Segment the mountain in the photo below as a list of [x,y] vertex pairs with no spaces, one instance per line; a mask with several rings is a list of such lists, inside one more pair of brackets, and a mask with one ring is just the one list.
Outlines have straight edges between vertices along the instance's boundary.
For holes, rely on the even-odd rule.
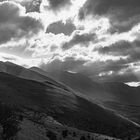
[[105,102],[112,101],[124,104],[135,105],[140,105],[139,99],[140,101],[140,96],[139,91],[140,93],[140,87],[131,87],[123,83],[119,82],[109,82],[99,83],[94,81],[90,78],[80,73],[73,73],[65,71],[58,71],[60,72],[54,71],[53,73],[53,71],[47,75],[51,76],[54,79],[61,82],[70,87],[74,90],[83,94],[95,100],[102,101],[100,102]]
[[36,70],[40,73],[51,76],[54,79],[70,87],[77,92],[81,93],[82,94],[86,97],[97,103],[102,104],[102,106],[112,110],[116,112],[116,113],[128,118],[133,121],[139,124],[140,124],[140,101],[140,87],[131,87],[123,83],[119,82],[110,82],[98,83],[93,81],[93,80],[86,76],[79,73],[73,73],[65,71],[53,71],[50,73],[45,72],[38,68],[34,68],[33,70],[36,71]]
[[70,140],[68,139],[74,140],[88,139],[105,140],[103,139],[113,140],[111,139],[117,140],[117,138],[111,137],[105,135],[93,133],[76,129],[76,128],[69,127],[60,123],[50,116],[49,117],[46,113],[38,112],[35,110],[27,108],[20,108],[14,105],[8,105],[2,102],[0,102],[0,112],[1,110],[0,117],[0,139],[3,140],[11,139],[12,140],[16,139],[17,140],[60,140],[58,139],[64,140],[62,139]]
[[139,99],[140,101],[140,96],[139,91],[140,93],[140,88],[136,87],[131,87],[123,83],[117,82],[107,82],[102,84],[103,85],[103,89],[109,93],[115,95],[116,98],[115,99],[116,102],[130,105],[140,105]]
[[[7,73],[14,76],[21,78],[25,80],[31,80],[35,81],[40,82],[46,86],[49,87],[53,88],[58,94],[58,98],[55,93],[56,99],[53,100],[55,101],[50,101],[50,99],[50,97],[48,97],[48,101],[45,101],[45,97],[38,95],[36,96],[38,97],[33,97],[33,99],[37,98],[40,99],[41,103],[46,102],[46,103],[49,101],[49,105],[52,103],[54,104],[48,108],[47,109],[45,108],[53,117],[59,118],[60,121],[67,124],[75,127],[75,123],[78,123],[70,119],[70,123],[67,119],[65,122],[65,118],[67,118],[70,116],[61,117],[57,117],[64,113],[64,111],[60,110],[63,108],[66,112],[68,111],[69,112],[65,114],[73,114],[73,112],[74,111],[70,112],[69,111],[73,105],[73,102],[77,101],[77,97],[81,99],[83,99],[87,102],[81,104],[90,106],[89,103],[101,108],[104,110],[103,108],[98,105],[100,100],[100,103],[103,107],[108,108],[116,112],[116,114],[120,114],[125,117],[137,123],[139,123],[140,122],[135,120],[138,119],[139,115],[135,116],[129,113],[129,114],[124,111],[125,110],[118,111],[117,106],[115,109],[113,105],[117,102],[125,105],[127,102],[128,104],[135,103],[135,98],[139,96],[132,97],[135,96],[129,91],[135,90],[130,87],[122,83],[98,83],[93,81],[89,78],[79,73],[73,73],[65,71],[60,71],[48,73],[39,68],[35,67],[28,69],[9,62],[0,62],[0,71],[3,72]],[[22,104],[26,104],[28,108],[38,109],[38,101],[34,100],[29,100],[29,96],[27,99],[22,99],[22,97],[20,103],[25,102]],[[76,124],[76,127],[83,129],[87,128],[86,131],[91,131],[93,126],[84,127],[85,123],[87,126],[87,120],[84,119],[91,115],[87,115],[87,116],[82,117],[82,124]],[[92,122],[88,121],[92,124],[97,124],[94,126],[103,128],[107,126],[100,122],[103,118],[100,118],[98,113],[97,117],[93,116],[100,119],[99,123],[97,120]],[[74,93],[74,98],[76,95],[76,100],[74,100],[70,98],[69,99],[64,96],[60,96],[60,93]],[[15,102],[19,100],[20,100],[20,96],[17,100],[18,95],[14,95],[12,100]],[[84,106],[84,107],[82,111],[85,110],[89,111],[83,115],[88,114],[92,111],[87,109],[90,108]],[[77,116],[80,116],[80,119],[83,114],[77,115],[77,114],[73,116],[77,121]],[[100,132],[106,134],[106,130],[109,128],[105,128],[105,130]],[[62,106],[66,106],[68,105],[67,110],[65,110]],[[127,95],[126,88],[128,92],[129,90],[128,97]],[[111,135],[110,134],[110,130],[109,130],[107,134]],[[125,94],[121,94],[123,90]],[[96,130],[94,127],[94,132],[96,132]],[[96,107],[95,112],[98,110]],[[62,101],[60,100],[63,100],[63,105],[62,105]],[[40,88],[37,88],[37,92],[38,90]],[[7,92],[10,91],[9,88]],[[138,97],[137,99],[137,104],[138,102]],[[53,103],[54,102],[56,102],[56,104]],[[44,108],[44,106],[40,108]],[[61,106],[59,109],[59,105]],[[116,129],[115,127],[115,131],[117,131]],[[4,97],[2,100],[5,99]],[[10,102],[12,102],[11,99]],[[82,94],[83,96],[80,95]],[[10,96],[9,94],[8,97]],[[6,99],[7,101],[7,96]],[[34,103],[31,102],[36,102]],[[92,113],[91,116],[93,115]],[[112,131],[111,134],[112,136]]]
[[36,72],[29,69],[27,69],[23,67],[7,61],[8,62],[1,62],[0,60],[0,72],[4,72],[9,74],[17,76],[21,78],[33,80],[37,81],[42,82],[46,81],[55,82],[55,81],[48,77],[40,74]]
[[78,92],[82,94],[85,96],[90,97],[91,99],[91,96],[93,100],[103,100],[108,101],[109,98],[113,99],[112,98],[114,97],[110,94],[109,94],[103,90],[100,84],[93,81],[89,78],[79,73],[73,73],[65,71],[56,71],[48,72],[48,73],[38,68],[33,67],[33,68],[30,69],[32,70],[46,76],[49,75],[49,77],[50,77],[66,85],[77,92]]
[[[51,78],[46,75],[44,75],[35,71],[31,70],[33,69],[28,69],[23,67],[7,61],[8,62],[1,62],[0,60],[0,72],[4,72],[18,77],[26,79],[33,80],[40,82],[43,82],[47,84],[54,84],[52,85],[59,87],[57,88],[62,88],[66,90],[70,90],[69,88],[65,86],[61,83],[57,82]],[[41,72],[41,69],[40,70]]]
[[[131,122],[128,120],[118,115],[113,113],[113,112],[103,108],[98,105],[91,102],[79,96],[73,92],[64,90],[62,87],[62,89],[50,84],[48,86],[44,83],[39,82],[31,80],[28,80],[11,75],[6,73],[0,72],[0,101],[5,103],[11,106],[13,105],[20,109],[23,113],[26,109],[32,110],[35,112],[41,112],[42,114],[46,114],[52,117],[56,120],[62,124],[83,130],[96,133],[103,134],[120,138],[123,138],[127,136],[130,132],[137,135],[138,132],[139,134],[139,128]],[[31,110],[30,113],[26,113],[31,114]]]
[[49,76],[49,73],[48,73],[40,68],[38,67],[30,67],[32,68],[28,68],[31,70],[45,76]]
[[[140,88],[132,87],[129,86],[123,83],[115,82],[109,82],[99,83],[94,81],[90,78],[80,73],[73,73],[65,71],[53,71],[48,73],[43,72],[38,68],[37,72],[42,73],[40,74],[48,75],[57,81],[58,81],[68,86],[73,89],[73,90],[91,98],[94,100],[102,102],[107,102],[112,101],[125,104],[138,105],[140,105],[140,101],[139,103],[140,97],[140,93],[139,95]],[[32,69],[35,71],[36,71],[36,69]]]

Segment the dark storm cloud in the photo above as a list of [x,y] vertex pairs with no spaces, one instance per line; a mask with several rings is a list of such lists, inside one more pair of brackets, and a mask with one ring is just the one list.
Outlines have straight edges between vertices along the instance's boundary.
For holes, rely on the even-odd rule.
[[93,33],[88,33],[80,34],[77,32],[75,32],[75,33],[69,41],[64,43],[62,46],[62,49],[66,50],[73,47],[75,45],[79,45],[77,44],[88,46],[88,44],[92,41],[93,43],[96,39],[96,35]]
[[[1,31],[0,38],[0,44],[5,43],[12,40],[17,40],[17,41],[22,38],[29,38],[29,39],[33,36],[37,34],[43,27],[41,23],[35,19],[31,17],[25,15],[21,15],[21,11],[22,13],[23,11],[22,7],[21,7],[15,3],[11,2],[4,2],[0,3],[0,33]],[[23,12],[22,14],[24,14]]]
[[90,77],[95,77],[99,75],[101,73],[106,73],[110,71],[112,71],[116,73],[123,69],[129,68],[128,67],[128,61],[123,59],[121,59],[117,61],[112,60],[108,60],[105,62],[100,61],[92,62],[88,65],[84,65],[84,67],[78,67],[80,68],[76,70],[78,71],[85,74],[86,75],[88,75]]
[[52,10],[55,10],[53,11],[59,10],[64,7],[68,5],[71,5],[71,0],[48,0],[49,2],[50,7],[48,7]]
[[[101,77],[97,77],[96,76],[97,80],[104,82],[108,81],[109,82],[121,82],[125,83],[132,82],[139,82],[140,78],[138,77],[139,73],[133,71],[133,70],[130,70],[126,71],[122,74],[114,73],[110,75],[105,75]],[[93,79],[96,77],[92,77]]]
[[99,61],[91,63],[90,65],[84,66],[79,67],[79,70],[76,70],[79,72],[90,77],[95,81],[106,82],[125,82],[123,83],[132,82],[136,82],[140,80],[139,73],[140,71],[134,71],[134,69],[129,67],[129,61],[121,59],[117,61],[109,60],[105,62],[101,62]]
[[[139,41],[129,42],[125,41],[121,41],[109,46],[103,47],[96,49],[97,52],[103,55],[111,55],[119,57],[122,56],[127,56],[127,58],[125,59],[120,59],[119,61],[115,61],[111,60],[104,62],[99,62],[93,63],[88,67],[85,68],[83,72],[86,74],[87,74],[94,79],[104,81],[110,81],[127,82],[131,82],[135,81],[136,82],[140,80],[139,73],[140,71],[136,70],[140,65],[139,63],[140,61],[140,43]],[[104,74],[101,76],[99,76],[99,74]],[[111,73],[109,75],[109,72],[113,72]]]
[[116,31],[120,32],[129,30],[132,26],[140,21],[140,1],[138,0],[87,0],[87,1],[84,6],[80,9],[79,15],[80,19],[82,19],[86,17],[88,15],[93,15],[93,16],[97,15],[102,17],[108,17],[110,20],[111,25],[112,23],[112,31]]
[[3,1],[7,1],[11,2],[9,1],[19,3],[26,8],[26,12],[28,13],[29,12],[40,12],[40,5],[42,1],[43,0],[24,0],[22,1],[18,0],[20,1],[16,0],[17,1],[13,0],[1,0],[1,2]]
[[125,41],[121,41],[119,42],[118,42],[109,46],[101,47],[96,49],[99,53],[104,54],[121,55],[127,55],[128,54],[126,50],[131,49],[131,47],[132,47],[130,43]]
[[28,1],[24,1],[20,4],[26,7],[26,11],[27,13],[30,12],[40,12],[40,5],[42,1],[43,0],[32,0]]
[[140,59],[140,43],[139,41],[135,41],[131,43],[132,42],[121,41],[119,42],[118,42],[110,46],[102,47],[97,49],[98,52],[102,54],[112,55],[117,56],[128,56],[128,60],[131,62],[139,61]]
[[46,33],[50,33],[50,32],[55,34],[59,34],[62,33],[66,35],[71,35],[71,34],[76,28],[72,22],[68,21],[67,21],[65,25],[62,21],[58,21],[58,22],[53,23],[49,25],[46,31]]
[[129,64],[128,60],[121,59],[117,61],[109,60],[104,63],[105,62],[99,62],[101,66],[101,68],[100,72],[107,72],[111,71],[115,72],[119,72],[120,70],[128,68],[128,64]]

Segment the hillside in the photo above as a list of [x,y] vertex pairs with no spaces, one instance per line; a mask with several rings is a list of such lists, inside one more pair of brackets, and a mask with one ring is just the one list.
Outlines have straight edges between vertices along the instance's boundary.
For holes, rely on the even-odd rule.
[[38,111],[22,107],[18,107],[15,105],[8,105],[3,102],[0,102],[0,112],[1,110],[0,119],[0,139],[3,140],[28,140],[26,139],[33,140],[64,140],[62,139],[71,140],[80,140],[84,139],[91,140],[89,139],[104,140],[104,139],[113,140],[111,139],[117,140],[116,138],[107,136],[105,135],[95,133],[91,133],[86,131],[79,130],[75,128],[69,127],[60,123],[52,118],[52,117],[47,115],[47,114],[39,112]]
[[51,77],[60,82],[70,87],[78,93],[82,94],[83,96],[88,98],[95,103],[95,102],[102,105],[102,106],[110,109],[116,112],[116,113],[128,118],[133,121],[139,124],[140,124],[140,114],[139,112],[140,108],[140,104],[139,99],[140,101],[140,96],[139,91],[140,93],[140,87],[131,87],[123,83],[119,82],[110,82],[98,83],[93,81],[93,80],[86,76],[79,73],[72,73],[65,71],[53,71],[50,73],[45,72],[42,70],[38,68],[33,68],[34,71],[37,71],[42,74],[51,76]]
[[[131,87],[123,83],[115,82],[109,82],[99,83],[94,81],[90,78],[82,74],[78,73],[72,73],[65,71],[53,71],[49,73],[43,73],[41,72],[42,70],[39,71],[39,68],[37,71],[40,73],[47,75],[48,75],[57,81],[58,81],[70,87],[74,90],[94,100],[104,102],[112,101],[124,104],[135,105],[140,105],[140,101],[139,103],[140,98],[140,94],[139,93],[140,89],[138,86],[137,88]],[[36,69],[32,69],[35,71],[36,71]]]
[[92,103],[85,99],[78,96],[74,93],[67,91],[64,90],[53,86],[44,84],[45,83],[40,83],[35,81],[22,79],[5,73],[0,72],[0,97],[1,101],[7,104],[14,105],[21,108],[27,108],[33,110],[35,110],[39,112],[44,113],[52,117],[59,122],[68,126],[69,126],[83,130],[92,132],[97,133],[104,134],[109,136],[113,136],[122,138],[127,136],[127,134],[131,132],[137,135],[137,132],[139,132],[137,127],[128,121],[108,110],[104,109],[97,105],[93,103]]
[[0,72],[4,72],[12,75],[17,76],[21,78],[33,80],[37,81],[42,82],[46,81],[53,82],[55,83],[56,82],[52,79],[46,76],[32,70],[28,69],[27,69],[23,67],[7,61],[8,62],[4,62],[0,61]]
[[[18,77],[25,79],[32,80],[40,82],[43,82],[47,84],[51,84],[58,87],[59,88],[64,88],[66,90],[70,90],[69,88],[58,82],[57,82],[51,78],[47,76],[49,75],[44,75],[41,73],[35,71],[31,69],[28,69],[23,67],[7,61],[8,62],[4,62],[0,61],[0,72],[4,72],[15,76]],[[41,69],[40,70],[41,72]]]

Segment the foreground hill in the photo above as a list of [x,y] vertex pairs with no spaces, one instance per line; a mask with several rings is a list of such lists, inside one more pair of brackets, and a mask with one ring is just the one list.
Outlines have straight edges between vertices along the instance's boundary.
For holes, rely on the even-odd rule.
[[58,87],[50,84],[48,85],[38,82],[35,81],[22,79],[5,73],[0,72],[0,100],[5,103],[7,104],[14,105],[20,108],[25,108],[46,114],[53,117],[54,119],[58,121],[62,124],[76,128],[96,133],[104,134],[110,136],[119,137],[117,138],[122,138],[126,137],[131,133],[135,135],[139,135],[136,133],[139,133],[139,128],[129,121],[117,115],[112,112],[101,107],[85,99],[78,96],[74,93],[73,92],[58,88]]
[[92,133],[85,131],[79,130],[75,128],[69,127],[60,123],[52,118],[52,117],[40,112],[38,112],[34,110],[26,108],[20,108],[14,105],[8,105],[2,102],[0,102],[0,112],[1,110],[0,117],[0,139],[3,140],[29,140],[64,140],[62,139],[69,140],[84,140],[84,139],[88,140],[92,139],[92,140],[96,139],[97,140],[105,140],[103,139],[112,140],[118,140],[115,138],[100,134]]

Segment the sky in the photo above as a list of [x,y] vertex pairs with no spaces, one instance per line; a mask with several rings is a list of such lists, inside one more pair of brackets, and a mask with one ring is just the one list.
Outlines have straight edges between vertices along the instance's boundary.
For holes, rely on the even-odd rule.
[[48,72],[53,71],[65,70],[75,72],[79,72],[92,78],[93,80],[101,82],[107,81],[108,82],[123,82],[133,86],[136,86],[140,84],[140,15],[140,0],[0,0],[0,61],[9,61],[23,66],[28,68],[34,66],[39,67]]

